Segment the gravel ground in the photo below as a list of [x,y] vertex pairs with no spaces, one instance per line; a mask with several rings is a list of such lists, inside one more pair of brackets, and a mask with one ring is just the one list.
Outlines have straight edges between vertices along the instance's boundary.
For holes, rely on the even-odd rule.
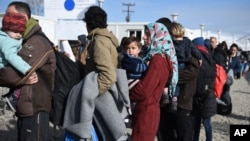
[[[228,116],[215,115],[212,119],[213,125],[213,140],[216,141],[230,141],[229,137],[230,130],[229,126],[233,124],[248,125],[250,125],[250,74],[248,71],[248,74],[240,79],[235,80],[231,88],[231,95],[233,106],[232,114]],[[201,135],[202,137],[201,141],[205,141],[204,133]],[[203,128],[203,133],[204,131],[204,129]]]
[[[241,77],[241,79],[238,79],[234,81],[234,83],[231,88],[231,94],[233,106],[233,110],[231,115],[226,116],[216,115],[212,118],[213,126],[213,140],[216,141],[229,141],[229,128],[230,124],[236,124],[249,125],[250,123],[250,73],[248,73],[245,77]],[[5,115],[3,112],[3,103],[0,103],[0,141],[16,141],[17,134],[16,125],[16,119],[12,117],[14,116],[12,112],[8,110]],[[52,137],[51,141],[63,141],[63,134],[64,136],[62,129],[57,129],[55,133],[52,131],[54,131],[52,125],[51,126],[51,131]],[[203,126],[202,127],[200,137],[200,141],[205,141],[205,132]],[[6,91],[7,90],[0,87],[0,95]],[[53,134],[54,136],[55,134],[55,138],[53,138]],[[154,140],[157,141],[157,139]]]

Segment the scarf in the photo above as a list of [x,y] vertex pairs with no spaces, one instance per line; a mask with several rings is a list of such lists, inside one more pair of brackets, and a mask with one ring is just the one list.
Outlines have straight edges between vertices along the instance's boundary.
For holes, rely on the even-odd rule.
[[151,59],[154,54],[160,54],[164,55],[169,56],[171,63],[172,61],[173,69],[172,78],[169,87],[169,92],[170,96],[176,95],[175,94],[175,92],[176,86],[178,82],[178,64],[175,49],[170,35],[167,29],[163,24],[159,23],[150,23],[145,26],[149,29],[151,41],[152,41],[151,44],[143,49],[144,56],[143,60],[148,61]]
[[25,38],[32,29],[34,26],[38,24],[38,21],[36,19],[32,18],[31,18],[27,21],[26,25],[26,29],[23,35],[23,38]]

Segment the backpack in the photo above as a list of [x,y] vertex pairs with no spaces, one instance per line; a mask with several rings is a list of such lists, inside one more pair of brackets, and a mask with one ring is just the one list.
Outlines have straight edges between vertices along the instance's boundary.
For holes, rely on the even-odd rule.
[[55,125],[62,126],[63,124],[64,114],[66,106],[68,95],[70,91],[73,87],[75,85],[82,80],[84,71],[84,66],[79,61],[75,62],[74,62],[68,57],[61,52],[57,51],[54,47],[54,45],[48,38],[45,34],[41,33],[36,33],[36,35],[39,35],[47,39],[51,44],[51,46],[54,50],[55,55],[56,59],[56,68],[54,82],[54,89],[52,97],[52,105],[50,115],[50,121]]
[[54,91],[52,97],[52,107],[50,115],[50,119],[52,123],[61,126],[63,123],[64,113],[66,105],[68,95],[70,91],[73,87],[75,85],[83,78],[83,67],[82,67],[80,62],[74,62],[69,58],[62,53],[57,51],[55,51],[56,61],[56,69],[55,76]]
[[217,99],[218,97],[220,100],[223,90],[223,88],[225,84],[227,79],[227,75],[225,70],[221,65],[217,64],[216,65],[216,76],[214,84],[214,93]]

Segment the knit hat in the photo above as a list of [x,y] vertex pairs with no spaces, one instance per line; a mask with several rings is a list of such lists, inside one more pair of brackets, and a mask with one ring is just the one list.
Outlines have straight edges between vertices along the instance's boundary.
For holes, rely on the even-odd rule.
[[198,37],[194,39],[193,38],[193,42],[196,46],[199,45],[205,46],[204,40],[203,37]]
[[210,51],[211,47],[211,44],[210,39],[205,39],[204,42],[205,47],[209,49]]
[[25,31],[26,29],[26,22],[27,22],[24,16],[19,13],[17,13],[9,12],[5,14],[2,20],[2,30],[6,31],[10,31],[21,32],[21,33]]

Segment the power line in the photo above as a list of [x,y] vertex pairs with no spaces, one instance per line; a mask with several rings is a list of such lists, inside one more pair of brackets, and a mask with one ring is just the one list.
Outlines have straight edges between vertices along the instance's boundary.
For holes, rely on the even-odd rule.
[[131,10],[130,11],[130,6],[135,6],[135,4],[127,3],[122,3],[122,5],[127,6],[127,10],[123,10],[123,12],[127,12],[126,21],[129,22],[130,22],[130,13],[135,12]]

